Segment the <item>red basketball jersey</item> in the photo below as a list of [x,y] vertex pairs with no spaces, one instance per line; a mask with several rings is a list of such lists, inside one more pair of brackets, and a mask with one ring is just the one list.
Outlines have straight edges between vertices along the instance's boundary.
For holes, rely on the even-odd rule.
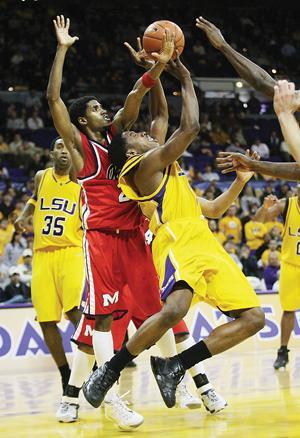
[[130,230],[140,225],[142,218],[140,210],[136,202],[127,199],[118,186],[118,175],[115,168],[111,163],[108,156],[108,147],[113,135],[110,129],[105,132],[106,141],[104,145],[96,141],[88,139],[86,135],[81,133],[84,156],[84,166],[77,178],[82,190],[82,200],[83,204],[82,213],[83,224],[85,229],[111,229]]

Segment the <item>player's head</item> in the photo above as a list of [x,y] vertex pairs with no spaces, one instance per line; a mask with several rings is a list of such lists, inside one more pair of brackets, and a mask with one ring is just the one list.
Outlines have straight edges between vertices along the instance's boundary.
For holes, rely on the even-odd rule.
[[135,155],[144,153],[152,149],[156,148],[160,146],[158,142],[153,138],[144,132],[125,131],[121,134],[116,135],[113,139],[110,145],[109,150],[109,154],[111,162],[119,169],[123,167],[128,158]]
[[107,126],[109,126],[111,122],[107,111],[103,108],[101,104],[96,97],[92,96],[84,96],[73,101],[69,108],[69,113],[71,121],[78,129],[84,132],[88,128],[93,131],[100,130]]
[[57,169],[62,170],[66,170],[70,169],[72,163],[71,162],[71,158],[70,154],[63,141],[61,137],[57,137],[52,141],[51,146],[51,150],[50,155],[54,163],[54,165]]

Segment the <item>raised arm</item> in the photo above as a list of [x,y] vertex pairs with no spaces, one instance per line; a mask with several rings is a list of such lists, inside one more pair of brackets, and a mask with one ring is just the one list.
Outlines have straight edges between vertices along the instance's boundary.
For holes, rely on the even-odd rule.
[[251,171],[276,178],[287,180],[296,181],[300,181],[300,165],[296,163],[278,163],[252,160],[251,158],[239,153],[220,152],[218,157],[216,161],[223,174],[229,173],[238,170],[247,172]]
[[178,54],[173,66],[177,71],[178,77],[181,82],[182,104],[181,118],[179,127],[162,147],[155,149],[145,156],[135,174],[135,178],[138,183],[138,180],[144,181],[146,177],[151,177],[157,173],[164,170],[169,165],[178,159],[184,151],[192,142],[197,137],[199,130],[199,108],[198,103],[190,73],[181,62]]
[[[149,96],[149,109],[151,122],[150,129],[150,136],[158,140],[159,144],[164,144],[168,128],[168,120],[169,116],[168,111],[168,107],[166,99],[162,85],[158,78],[154,87],[150,89]],[[137,46],[138,50],[136,51],[129,43],[125,42],[124,44],[128,49],[133,60],[138,66],[142,67],[147,70],[148,70],[153,66],[154,62],[146,57],[146,54],[142,47],[141,40],[138,36],[137,41]]]
[[17,218],[14,223],[15,230],[18,232],[22,232],[26,231],[26,226],[28,222],[29,219],[33,216],[37,199],[38,193],[38,189],[43,175],[45,171],[41,170],[36,173],[34,180],[34,191],[31,197],[27,202],[23,210],[19,216]]
[[60,93],[62,81],[63,67],[66,54],[68,50],[78,39],[78,37],[71,37],[69,34],[70,19],[65,20],[64,16],[57,16],[56,20],[53,20],[58,44],[54,61],[50,73],[47,91],[47,98],[50,110],[56,130],[62,138],[67,148],[71,155],[73,166],[76,172],[79,172],[83,166],[83,155],[81,143],[81,138],[78,130],[71,122],[66,106],[60,96]]
[[[208,200],[202,197],[198,197],[204,217],[205,216],[208,218],[218,218],[222,216],[228,209],[232,203],[236,200],[242,191],[247,182],[252,178],[254,172],[245,172],[237,171],[236,178],[229,188],[214,200]],[[253,152],[252,156],[254,160],[258,160],[258,155]]]
[[277,83],[279,84],[275,86],[274,103],[274,109],[278,118],[284,138],[289,147],[289,151],[297,163],[300,164],[300,130],[299,125],[294,115],[294,113],[300,109],[300,97],[299,93],[295,93],[295,84],[284,80]]
[[204,32],[211,44],[223,54],[227,59],[239,75],[242,78],[248,82],[253,88],[269,97],[273,97],[274,93],[274,85],[276,85],[276,81],[263,69],[235,50],[226,42],[220,30],[212,23],[202,17],[196,18],[196,26]]
[[127,97],[123,108],[117,113],[113,121],[113,124],[118,132],[129,129],[137,119],[139,112],[141,103],[145,95],[153,85],[155,81],[159,78],[169,60],[173,54],[175,45],[174,41],[175,37],[173,33],[166,29],[162,44],[162,49],[160,53],[151,53],[152,56],[156,62],[136,83],[133,89]]
[[274,195],[269,195],[264,198],[264,200],[263,205],[258,209],[255,215],[254,219],[255,221],[264,223],[270,221],[271,221],[284,211],[286,203],[286,199],[284,198],[280,200]]

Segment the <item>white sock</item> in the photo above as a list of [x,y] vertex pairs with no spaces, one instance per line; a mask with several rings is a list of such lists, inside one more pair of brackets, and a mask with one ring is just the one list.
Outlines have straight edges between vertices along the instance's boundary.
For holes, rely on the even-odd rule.
[[[191,335],[187,339],[181,342],[176,344],[176,346],[178,354],[186,350],[191,347],[196,343]],[[188,371],[192,377],[196,376],[199,374],[205,374],[206,376],[206,372],[204,367],[202,363],[201,362],[196,364],[192,367],[188,369]],[[212,387],[211,383],[208,383],[198,388],[199,393],[201,394],[209,389],[213,388]]]
[[[112,333],[110,332],[101,332],[94,329],[93,336],[93,346],[96,359],[98,367],[102,365],[113,357],[114,353]],[[116,394],[115,390],[112,387],[108,392],[105,397],[105,401],[108,402],[115,398]]]
[[172,357],[176,355],[177,355],[176,346],[174,336],[172,329],[169,329],[156,343],[156,344],[160,350],[161,354],[162,352],[163,357]]
[[[77,348],[74,353],[71,369],[71,373],[68,385],[74,386],[77,388],[81,388],[83,384],[88,378],[91,372],[95,359],[94,355],[90,355],[81,351]],[[78,402],[78,397],[63,396],[62,400],[63,402],[76,403]]]

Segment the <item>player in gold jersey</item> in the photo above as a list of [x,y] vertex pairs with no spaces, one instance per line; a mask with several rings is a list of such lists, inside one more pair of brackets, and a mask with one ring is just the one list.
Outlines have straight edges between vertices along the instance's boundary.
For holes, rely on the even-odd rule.
[[183,377],[185,371],[199,362],[228,349],[254,334],[264,326],[264,315],[259,306],[259,301],[247,280],[233,261],[212,234],[202,214],[208,217],[216,217],[218,212],[223,213],[238,195],[252,174],[246,176],[245,180],[239,176],[228,191],[213,201],[197,198],[189,184],[186,176],[176,161],[196,137],[199,129],[199,108],[190,74],[177,57],[176,61],[182,94],[182,109],[180,126],[163,146],[145,133],[125,132],[112,140],[109,150],[111,160],[121,171],[119,181],[122,190],[126,196],[139,202],[144,212],[150,218],[150,229],[155,236],[152,249],[155,266],[160,280],[161,298],[164,303],[162,310],[145,321],[124,347],[108,362],[102,367],[98,368],[83,387],[84,394],[88,401],[96,407],[100,404],[109,388],[118,378],[126,363],[151,346],[170,328],[186,315],[193,298],[203,300],[219,308],[235,320],[216,328],[207,338],[174,357],[165,359],[151,357],[152,368],[164,400],[168,408],[174,406],[176,402],[175,395],[176,387]]
[[281,255],[281,263],[279,291],[280,300],[283,311],[281,322],[281,345],[278,351],[277,357],[274,363],[274,369],[285,367],[288,362],[288,343],[294,326],[295,318],[295,311],[300,308],[300,295],[299,291],[300,279],[300,190],[300,184],[297,185],[297,195],[290,198],[285,198],[278,200],[274,195],[270,195],[265,198],[263,205],[257,212],[256,219],[262,222],[266,222],[275,218],[280,214],[283,218],[285,223],[282,238],[283,236]]
[[54,166],[45,170],[38,171],[35,177],[35,186],[34,193],[27,203],[22,213],[15,222],[16,231],[24,231],[28,219],[33,216],[34,236],[34,250],[31,295],[33,304],[48,348],[61,374],[63,390],[66,386],[70,375],[69,365],[66,358],[60,333],[56,323],[60,321],[63,311],[75,326],[82,315],[78,308],[82,293],[84,282],[84,263],[82,245],[83,232],[81,225],[80,196],[80,186],[70,179],[71,160],[70,155],[61,138],[57,138],[53,143],[52,157]]

